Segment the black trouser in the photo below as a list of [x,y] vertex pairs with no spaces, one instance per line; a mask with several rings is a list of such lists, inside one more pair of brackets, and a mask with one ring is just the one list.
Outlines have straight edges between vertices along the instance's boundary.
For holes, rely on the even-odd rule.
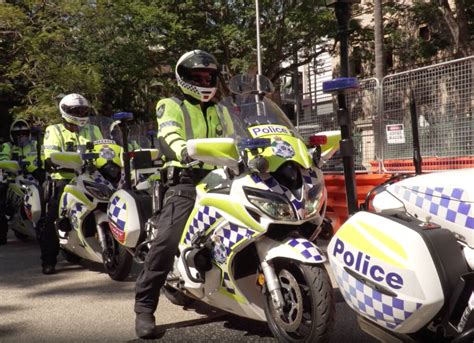
[[41,220],[39,227],[39,233],[38,238],[41,251],[41,257],[42,265],[56,265],[57,260],[57,256],[59,252],[59,241],[54,223],[58,216],[60,198],[65,186],[69,183],[69,180],[55,180],[50,188],[50,194],[46,194],[45,200],[47,203],[45,207],[46,208],[46,212]]
[[192,184],[179,184],[169,188],[165,195],[165,202],[159,217],[158,236],[152,243],[143,268],[136,281],[135,308],[135,312],[140,313],[154,313],[158,304],[159,293],[166,280],[167,275],[173,266],[174,259],[177,253],[179,242],[183,232],[184,227],[194,206],[195,200],[195,186]]
[[8,227],[8,221],[6,217],[7,199],[7,197],[8,183],[1,183],[0,186],[0,242],[1,244],[6,243],[7,239]]

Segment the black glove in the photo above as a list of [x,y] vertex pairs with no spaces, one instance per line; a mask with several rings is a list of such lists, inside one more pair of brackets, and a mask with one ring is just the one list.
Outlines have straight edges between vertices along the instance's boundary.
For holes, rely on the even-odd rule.
[[181,163],[186,164],[188,164],[192,162],[193,160],[188,154],[188,152],[186,148],[185,147],[181,154],[182,158],[181,159]]

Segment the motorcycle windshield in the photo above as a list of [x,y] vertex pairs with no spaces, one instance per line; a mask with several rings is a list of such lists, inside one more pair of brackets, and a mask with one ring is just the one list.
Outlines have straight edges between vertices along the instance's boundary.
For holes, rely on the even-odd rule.
[[133,125],[129,127],[129,135],[128,137],[129,151],[144,149],[149,149],[155,146],[156,142],[156,122],[149,122],[147,123],[142,123]]
[[[95,116],[89,118],[88,124],[82,130],[88,130],[87,135],[94,144],[93,151],[98,154],[98,158],[94,162],[99,169],[107,165],[115,164],[117,167],[121,167],[122,139],[121,131],[118,122],[109,117],[101,116]],[[114,171],[114,175],[118,172]]]
[[288,135],[301,139],[301,137],[292,123],[278,105],[266,96],[265,93],[274,90],[270,80],[262,76],[238,75],[230,80],[229,87],[232,95],[221,100],[218,105],[218,111],[220,120],[223,124],[223,136],[233,138],[238,142],[243,139],[264,137],[271,135]]

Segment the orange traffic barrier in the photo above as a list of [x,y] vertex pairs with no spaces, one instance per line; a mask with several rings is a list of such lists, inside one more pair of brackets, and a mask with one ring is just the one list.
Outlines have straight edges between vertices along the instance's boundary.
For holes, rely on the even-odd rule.
[[[326,216],[332,221],[333,232],[336,232],[339,228],[348,218],[348,214],[344,176],[343,174],[325,174],[325,183],[327,190],[328,196],[326,212]],[[360,206],[365,200],[367,193],[377,186],[388,180],[393,174],[374,174],[364,173],[362,174],[356,174],[357,194],[358,206]]]
[[[422,172],[445,170],[469,168],[474,168],[474,156],[464,156],[462,157],[423,157],[422,162]],[[386,170],[393,172],[411,172],[415,170],[413,163],[413,159],[394,159],[392,160],[384,160],[383,164]],[[379,168],[379,161],[370,161],[372,171]]]

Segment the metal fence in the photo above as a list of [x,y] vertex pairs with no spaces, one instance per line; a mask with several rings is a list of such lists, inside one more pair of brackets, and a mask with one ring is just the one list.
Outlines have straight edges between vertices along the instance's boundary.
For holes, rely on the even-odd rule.
[[452,61],[387,76],[382,80],[383,116],[380,121],[378,132],[382,138],[382,170],[388,172],[407,172],[412,171],[413,147],[412,126],[410,116],[410,90],[414,93],[418,123],[421,153],[423,160],[423,170],[444,170],[471,166],[471,157],[474,151],[474,123],[473,119],[474,95],[474,56]]
[[[441,170],[469,167],[474,167],[474,56],[385,76],[380,87],[376,79],[367,79],[360,82],[361,86],[359,90],[347,95],[347,105],[353,120],[353,134],[356,151],[355,162],[357,171],[367,171],[395,173],[413,171],[413,141],[410,116],[410,91],[413,91],[416,105],[421,150],[424,171]],[[302,94],[303,109],[298,116],[298,128],[301,134],[306,137],[317,132],[339,129],[336,117],[337,105],[334,98],[319,102],[309,110],[305,110],[305,99],[311,95]],[[342,161],[337,155],[325,168],[336,172],[342,170]]]
[[[375,159],[375,136],[374,123],[373,119],[376,115],[377,109],[377,101],[378,81],[374,78],[360,81],[360,88],[356,91],[352,92],[347,95],[347,106],[350,112],[353,123],[353,136],[355,148],[355,163],[356,171],[361,172],[368,171],[371,167],[370,162]],[[335,97],[327,97],[327,101],[319,102],[316,107],[317,112],[308,113],[305,109],[305,99],[311,95],[306,93],[302,96],[303,110],[299,117],[298,124],[298,129],[303,138],[319,132],[334,130],[338,130],[339,127],[336,116],[337,103]],[[335,172],[342,172],[342,157],[337,153],[329,162],[325,164],[324,169]]]

